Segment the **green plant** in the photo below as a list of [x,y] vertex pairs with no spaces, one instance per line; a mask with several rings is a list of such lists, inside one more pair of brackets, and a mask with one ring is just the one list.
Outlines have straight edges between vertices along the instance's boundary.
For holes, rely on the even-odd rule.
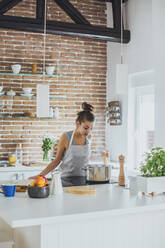
[[48,138],[44,138],[43,140],[42,149],[44,152],[47,151],[51,150],[53,146],[53,143],[52,139],[47,137]]
[[45,161],[49,161],[49,151],[52,149],[54,142],[52,138],[50,136],[46,135],[47,136],[44,136],[43,140],[42,149],[44,153],[43,156],[43,160]]
[[145,158],[144,162],[142,162],[140,169],[141,175],[147,177],[154,177],[165,176],[165,151],[160,147],[154,147],[156,148],[152,148],[150,152],[148,152],[145,154]]

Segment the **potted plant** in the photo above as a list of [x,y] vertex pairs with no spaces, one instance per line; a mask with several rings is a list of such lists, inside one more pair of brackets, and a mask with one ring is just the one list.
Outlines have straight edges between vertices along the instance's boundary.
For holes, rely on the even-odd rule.
[[43,154],[43,161],[49,161],[50,159],[50,158],[49,154],[51,150],[53,147],[54,142],[52,137],[49,135],[44,135],[43,140],[42,146]]
[[156,148],[152,148],[151,151],[146,153],[144,162],[142,162],[140,169],[140,176],[137,176],[137,180],[138,190],[139,191],[146,193],[161,192],[165,192],[165,151],[160,147],[154,147]]

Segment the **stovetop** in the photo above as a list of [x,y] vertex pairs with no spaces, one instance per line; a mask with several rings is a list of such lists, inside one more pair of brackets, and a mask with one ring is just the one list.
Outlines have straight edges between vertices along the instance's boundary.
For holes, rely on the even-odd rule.
[[114,180],[110,180],[105,182],[94,182],[88,181],[87,182],[86,177],[82,176],[73,176],[69,177],[62,177],[62,185],[63,187],[74,186],[90,185],[93,184],[104,184],[106,183],[111,184],[116,183],[118,182]]

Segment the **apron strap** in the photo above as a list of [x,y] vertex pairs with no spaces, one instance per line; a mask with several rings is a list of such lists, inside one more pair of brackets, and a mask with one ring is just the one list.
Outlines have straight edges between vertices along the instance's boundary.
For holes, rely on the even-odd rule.
[[72,144],[73,139],[75,132],[75,130],[74,130],[71,137],[69,144],[68,151],[69,149]]
[[[58,171],[59,170],[60,172],[60,167],[63,161],[63,159],[62,159],[57,166],[51,173],[52,174],[56,171]],[[76,130],[74,130],[71,137],[68,148],[67,152],[69,150],[72,143],[75,131]]]
[[[75,131],[76,130],[74,130],[71,137],[68,148],[69,149],[65,152],[68,152],[72,144],[73,139]],[[57,167],[59,168],[62,162],[63,162],[63,158],[58,165]]]

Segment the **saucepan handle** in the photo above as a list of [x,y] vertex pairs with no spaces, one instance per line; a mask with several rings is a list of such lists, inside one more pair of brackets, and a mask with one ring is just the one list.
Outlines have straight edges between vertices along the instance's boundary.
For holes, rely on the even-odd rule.
[[92,169],[92,167],[83,167],[82,170],[86,171]]

